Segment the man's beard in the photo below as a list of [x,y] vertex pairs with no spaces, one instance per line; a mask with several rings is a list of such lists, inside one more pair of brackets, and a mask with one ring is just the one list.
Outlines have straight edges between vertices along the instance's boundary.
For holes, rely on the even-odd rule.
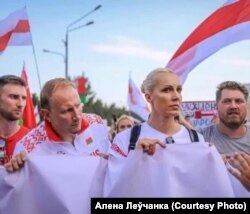
[[225,120],[222,118],[220,118],[220,120],[224,125],[230,129],[234,129],[233,130],[238,128],[244,123],[245,119],[243,119],[239,121],[231,121],[229,122]]
[[10,112],[8,112],[4,110],[0,109],[0,115],[4,118],[9,121],[15,121],[19,120],[20,117],[14,115]]

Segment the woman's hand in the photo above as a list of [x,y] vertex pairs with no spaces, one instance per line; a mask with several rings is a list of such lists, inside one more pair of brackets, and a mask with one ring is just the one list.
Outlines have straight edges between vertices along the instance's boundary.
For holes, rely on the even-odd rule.
[[146,151],[149,155],[153,155],[155,153],[155,149],[157,144],[163,148],[167,147],[166,146],[165,141],[164,143],[158,140],[159,139],[155,139],[141,138],[143,139],[139,139],[136,145],[137,145],[137,148],[142,148],[145,153]]

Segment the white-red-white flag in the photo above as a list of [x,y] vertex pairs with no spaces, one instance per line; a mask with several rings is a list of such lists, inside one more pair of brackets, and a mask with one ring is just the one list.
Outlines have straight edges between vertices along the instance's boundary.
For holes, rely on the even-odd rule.
[[143,97],[140,91],[130,77],[129,81],[128,98],[128,107],[130,111],[135,113],[139,116],[144,120],[147,120],[149,115],[149,108],[147,103]]
[[21,46],[32,45],[32,39],[30,31],[30,27],[28,17],[26,10],[26,8],[22,8],[22,9],[16,11],[10,14],[4,19],[0,21],[0,55],[7,47],[8,46]]
[[166,66],[168,68],[179,75],[181,78],[183,84],[190,71],[200,63],[208,57],[224,47],[233,43],[244,40],[250,39],[250,0],[231,0],[227,2],[213,13],[194,30],[182,44],[177,50]]

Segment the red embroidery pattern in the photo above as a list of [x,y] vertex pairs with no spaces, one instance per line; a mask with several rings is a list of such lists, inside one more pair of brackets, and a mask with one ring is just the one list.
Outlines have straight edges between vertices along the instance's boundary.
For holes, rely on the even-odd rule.
[[29,154],[37,145],[42,143],[43,142],[48,139],[47,136],[45,129],[44,123],[43,123],[38,126],[38,127],[34,129],[28,134],[20,141],[20,144],[23,144],[24,147]]
[[[37,145],[42,143],[47,140],[48,140],[47,134],[45,129],[45,125],[43,121],[37,128],[36,128],[30,131],[20,142],[20,145],[21,143],[29,154],[33,149],[35,149]],[[88,123],[89,124],[104,124],[104,123],[101,117],[95,114],[85,114],[84,112],[83,117]]]
[[96,124],[94,123],[100,124],[104,124],[104,123],[101,117],[95,114],[88,114],[84,113],[83,116],[84,119],[90,124]]
[[119,146],[118,146],[114,143],[112,143],[111,148],[113,150],[118,153],[124,157],[127,157],[127,155],[121,150]]

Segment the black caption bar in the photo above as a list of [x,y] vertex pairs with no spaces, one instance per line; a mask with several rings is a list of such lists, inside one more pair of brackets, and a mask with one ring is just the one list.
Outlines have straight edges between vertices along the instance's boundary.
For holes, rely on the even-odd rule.
[[185,211],[192,211],[189,213],[211,213],[219,211],[229,211],[242,212],[249,213],[250,209],[250,198],[91,198],[91,214],[110,214],[117,213],[115,214],[124,213],[158,213],[156,214],[173,212],[176,213],[182,213]]

